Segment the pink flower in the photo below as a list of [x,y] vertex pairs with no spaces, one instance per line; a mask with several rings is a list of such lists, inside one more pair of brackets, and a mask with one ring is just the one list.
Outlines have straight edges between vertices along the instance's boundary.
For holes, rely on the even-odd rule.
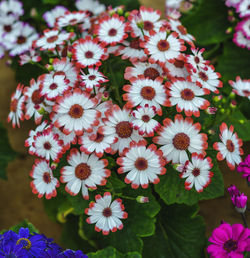
[[250,231],[248,228],[244,228],[243,225],[239,224],[235,224],[231,226],[231,225],[227,223],[223,223],[217,228],[212,232],[212,236],[209,238],[209,242],[212,244],[208,246],[207,251],[211,256],[211,258],[220,257],[237,258],[244,257],[243,254],[244,251],[250,251]]
[[237,168],[237,171],[241,173],[243,173],[243,175],[241,176],[245,177],[250,183],[250,155],[248,155],[243,163],[242,161]]

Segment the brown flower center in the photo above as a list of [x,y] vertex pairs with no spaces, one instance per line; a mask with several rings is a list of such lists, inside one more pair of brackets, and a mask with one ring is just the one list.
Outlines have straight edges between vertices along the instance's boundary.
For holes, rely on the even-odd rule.
[[157,45],[157,48],[160,49],[158,50],[163,52],[166,51],[170,48],[169,42],[166,40],[160,40]]
[[88,51],[85,53],[85,57],[89,59],[92,58],[93,58],[94,55],[92,51]]
[[140,40],[139,39],[135,39],[131,41],[129,45],[130,47],[131,48],[136,49],[140,49]]
[[58,35],[54,35],[52,36],[48,38],[47,39],[48,44],[49,43],[53,43],[58,40]]
[[10,32],[12,29],[11,25],[4,25],[4,31],[6,32]]
[[102,142],[104,138],[104,135],[97,132],[97,133],[96,137],[94,141],[98,143]]
[[198,56],[197,55],[194,59],[195,63],[199,64],[200,62],[200,60]]
[[112,212],[111,208],[108,207],[104,209],[102,213],[104,215],[102,216],[108,217],[112,216]]
[[159,75],[160,77],[160,74],[157,69],[153,68],[154,67],[150,67],[146,69],[145,68],[144,75],[145,77],[150,79],[155,80]]
[[116,131],[117,135],[121,138],[127,138],[131,136],[133,131],[133,129],[129,122],[127,121],[123,121],[119,123],[116,126]]
[[18,103],[18,100],[17,99],[13,99],[10,104],[10,109],[12,112],[16,112]]
[[49,150],[50,150],[52,146],[51,145],[49,142],[45,142],[43,146],[44,146],[44,149]]
[[237,241],[230,239],[228,240],[224,243],[223,248],[225,250],[229,253],[232,251],[234,251],[238,248],[238,244]]
[[181,150],[185,150],[189,147],[190,141],[190,140],[189,136],[184,133],[180,133],[176,134],[172,141],[173,144],[176,149]]
[[155,89],[150,86],[146,86],[142,88],[140,93],[143,98],[148,100],[152,100],[155,96],[156,94]]
[[235,148],[235,147],[232,141],[231,140],[227,140],[226,145],[227,149],[229,152],[233,152]]
[[187,88],[181,91],[181,98],[188,101],[191,101],[195,96],[192,90],[191,90]]
[[52,90],[54,90],[58,88],[58,85],[55,83],[53,83],[48,87]]
[[139,157],[141,158],[137,158],[137,159],[134,164],[134,165],[138,170],[143,171],[141,170],[146,170],[148,167],[148,162],[145,158]]
[[141,119],[143,120],[141,121],[148,122],[150,119],[151,118],[147,115],[143,115]]
[[86,180],[91,174],[91,170],[90,166],[85,163],[81,163],[77,165],[75,169],[75,176],[81,180]]
[[82,117],[82,116],[84,112],[84,110],[81,105],[78,104],[74,104],[73,107],[72,105],[68,113],[71,117],[76,119]]
[[183,68],[184,66],[184,61],[176,59],[175,58],[174,65],[175,67],[179,68]]
[[87,78],[90,80],[91,80],[91,81],[96,79],[96,76],[95,75],[91,75]]
[[51,176],[49,172],[45,172],[43,175],[43,181],[48,184],[51,182]]
[[108,35],[112,37],[117,35],[117,30],[113,28],[111,28],[108,33]]
[[199,72],[199,76],[203,81],[207,81],[208,80],[208,76],[203,72]]
[[32,95],[31,98],[33,103],[37,105],[38,104],[42,103],[44,99],[44,98],[45,97],[40,95],[40,91],[39,90],[35,90]]
[[58,75],[62,75],[66,77],[66,75],[64,71],[57,71],[54,73],[54,77]]
[[26,37],[23,36],[19,36],[17,39],[17,44],[19,44],[20,45],[25,43],[26,41]]
[[187,31],[185,27],[181,25],[180,25],[178,26],[177,27],[177,28],[182,35],[186,35],[187,33]]
[[194,168],[192,172],[193,176],[195,176],[196,177],[200,175],[200,169],[198,168]]
[[149,21],[144,21],[144,25],[143,29],[149,31],[153,29],[154,27],[153,23]]

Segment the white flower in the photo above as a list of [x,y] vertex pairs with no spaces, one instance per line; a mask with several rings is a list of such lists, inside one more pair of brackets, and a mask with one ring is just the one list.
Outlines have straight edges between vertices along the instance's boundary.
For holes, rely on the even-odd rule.
[[249,0],[241,0],[237,5],[236,10],[239,14],[239,15],[241,18],[244,17],[248,17],[250,15]]
[[48,26],[52,28],[53,27],[55,26],[56,19],[61,16],[64,15],[64,14],[67,10],[68,9],[63,6],[56,6],[55,8],[51,9],[52,10],[46,12],[43,14],[43,18],[46,22]]
[[[71,25],[72,26],[73,26],[79,23],[85,23],[85,20],[89,20],[88,15],[85,11],[74,11],[72,12],[66,11],[64,14],[56,19],[56,26],[60,28]],[[89,23],[88,21],[87,23]]]
[[233,92],[234,92],[238,95],[243,97],[247,97],[250,101],[250,79],[246,80],[242,80],[238,75],[235,82],[231,80],[230,79],[229,83],[233,88]]
[[78,10],[82,10],[87,11],[92,15],[97,15],[105,11],[105,9],[106,9],[104,4],[100,4],[99,1],[95,0],[76,0],[76,2],[75,4]]
[[9,16],[13,15],[17,20],[18,18],[18,17],[23,15],[24,13],[23,6],[22,2],[21,2],[17,0],[9,0],[7,1],[1,1],[0,6],[0,16]]

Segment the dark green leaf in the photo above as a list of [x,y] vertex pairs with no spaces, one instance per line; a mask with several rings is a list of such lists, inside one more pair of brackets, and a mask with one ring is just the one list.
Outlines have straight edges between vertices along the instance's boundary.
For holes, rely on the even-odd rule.
[[156,232],[153,236],[149,237],[143,239],[144,241],[143,257],[148,258],[154,257],[155,258],[166,258],[164,257],[173,258],[200,258],[204,256],[203,249],[206,242],[205,235],[205,226],[202,217],[196,215],[198,210],[198,206],[174,205],[164,206],[158,216],[157,221],[156,228]]
[[0,178],[5,179],[7,179],[6,170],[8,162],[9,162],[15,158],[16,157],[16,153],[11,147],[9,142],[7,132],[6,130],[2,125],[0,122],[0,136],[1,134],[0,141]]
[[24,222],[19,223],[19,224],[12,227],[9,229],[11,230],[17,233],[18,233],[20,228],[22,227],[24,228],[28,228],[30,232],[30,233],[35,232],[35,233],[39,233],[38,229],[36,229],[34,225],[26,220],[22,221]]

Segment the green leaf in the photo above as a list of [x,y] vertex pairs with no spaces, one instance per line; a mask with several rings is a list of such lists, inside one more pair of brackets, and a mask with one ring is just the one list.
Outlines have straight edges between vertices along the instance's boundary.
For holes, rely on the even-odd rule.
[[74,196],[72,196],[67,193],[67,198],[71,204],[74,209],[73,212],[75,215],[79,215],[84,214],[85,209],[88,208],[89,204],[89,201],[88,201],[84,199],[83,198],[80,192],[78,195]]
[[16,157],[16,153],[11,147],[8,138],[7,132],[6,130],[0,122],[0,136],[1,134],[0,141],[0,178],[5,179],[7,179],[6,170],[8,163]]
[[100,250],[94,253],[88,253],[88,257],[91,258],[104,258],[102,257],[109,258],[141,258],[141,255],[137,252],[130,252],[126,254],[122,254],[119,252],[114,248],[110,246],[102,250]]
[[107,6],[112,6],[113,8],[117,6],[124,5],[126,8],[126,10],[130,11],[134,9],[138,9],[140,6],[139,1],[137,0],[115,0],[117,1],[111,0],[100,0],[99,2],[106,5]]
[[205,233],[205,225],[202,217],[196,215],[198,211],[198,205],[191,206],[181,205],[171,205],[169,206],[163,206],[161,211],[158,216],[157,221],[156,232],[153,236],[149,237],[143,239],[144,243],[143,256],[145,258],[166,258],[164,257],[173,258],[179,257],[184,258],[199,258],[204,257],[203,250],[206,242]]
[[192,205],[196,203],[200,200],[214,199],[223,195],[224,193],[224,187],[223,178],[218,166],[215,156],[215,151],[207,151],[209,156],[213,159],[214,167],[211,169],[214,174],[212,178],[211,184],[200,193],[199,193],[193,188],[190,190],[186,190],[184,185],[185,179],[181,179],[179,176],[180,172],[176,171],[172,166],[168,166],[167,171],[165,175],[161,177],[160,183],[155,186],[155,190],[160,196],[166,204],[172,204],[176,203],[183,204]]
[[196,8],[194,12],[190,12],[190,14],[185,16],[182,20],[182,22],[187,28],[189,33],[193,35],[196,39],[199,45],[205,45],[214,44],[223,41],[232,36],[225,33],[228,27],[231,25],[228,20],[228,15],[227,13],[228,9],[223,1],[213,0],[201,0],[198,7]]
[[236,76],[240,76],[243,79],[247,79],[249,78],[250,56],[250,51],[239,47],[232,42],[226,42],[224,45],[223,53],[218,59],[218,65],[215,70],[222,74],[222,79],[225,83],[229,80],[235,80]]
[[24,228],[28,228],[30,232],[30,233],[35,232],[35,233],[39,233],[38,229],[36,229],[34,225],[26,220],[24,220],[24,221],[10,228],[10,230],[11,230],[17,233],[19,232],[19,229],[23,227]]
[[57,0],[42,0],[44,4],[51,4],[56,5],[61,1]]

